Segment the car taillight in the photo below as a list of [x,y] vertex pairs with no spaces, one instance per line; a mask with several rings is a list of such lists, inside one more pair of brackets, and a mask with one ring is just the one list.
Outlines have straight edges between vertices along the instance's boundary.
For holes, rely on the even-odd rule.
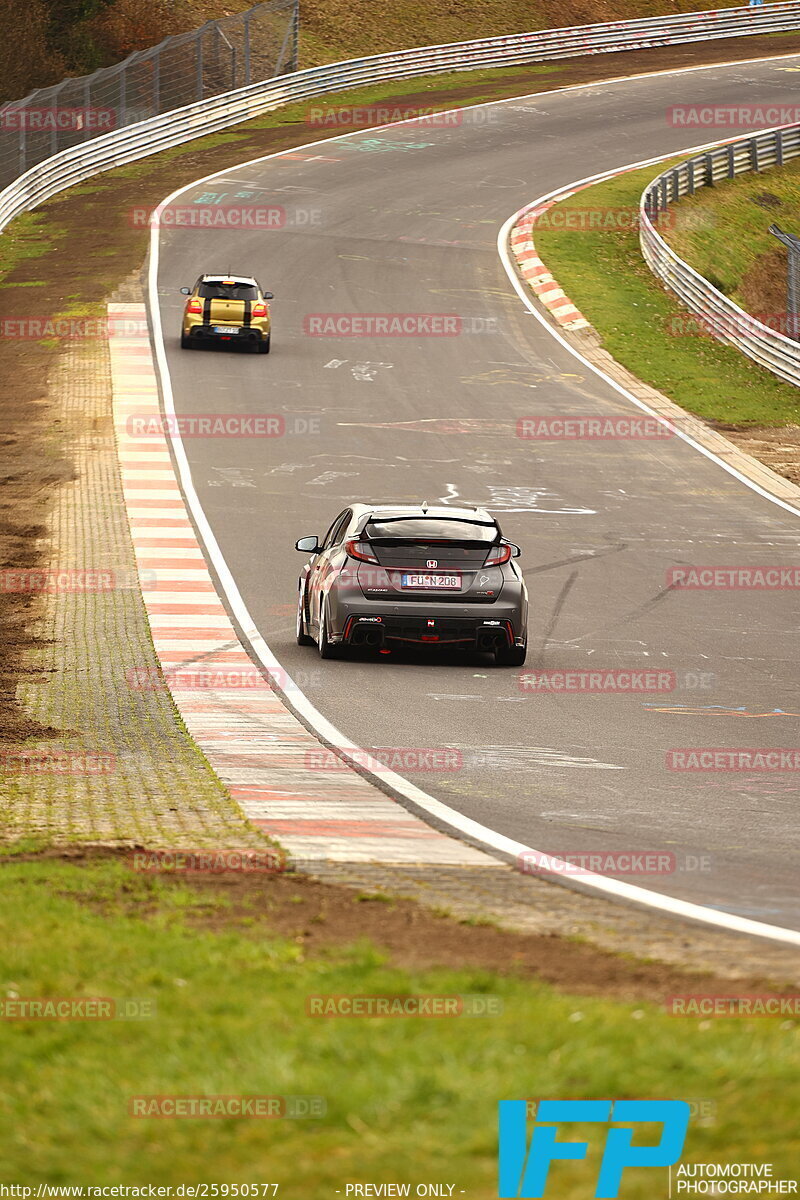
[[251,313],[252,317],[263,317],[267,315],[268,309],[266,304],[262,303],[257,303],[252,306]]
[[370,563],[377,564],[378,560],[370,550],[367,543],[354,540],[350,540],[345,543],[345,550],[349,556],[361,561]]
[[195,314],[202,314],[203,310],[203,303],[199,300],[192,299],[187,302],[186,311]]
[[500,565],[510,560],[511,556],[511,546],[503,544],[493,548],[486,560],[484,566],[491,566]]

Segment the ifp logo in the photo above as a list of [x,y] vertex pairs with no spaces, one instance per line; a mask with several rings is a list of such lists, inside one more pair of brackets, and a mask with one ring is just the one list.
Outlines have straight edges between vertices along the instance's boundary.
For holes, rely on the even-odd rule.
[[[594,1198],[614,1198],[618,1195],[625,1167],[667,1167],[678,1161],[682,1152],[690,1115],[690,1106],[686,1101],[672,1100],[661,1101],[631,1100],[610,1101],[544,1100],[538,1103],[534,1128],[529,1149],[527,1141],[527,1103],[524,1099],[499,1102],[499,1197],[503,1200],[525,1200],[544,1197],[551,1163],[560,1160],[581,1160],[587,1156],[588,1143],[580,1141],[556,1141],[558,1126],[562,1122],[585,1123],[625,1122],[625,1127],[608,1129]],[[662,1124],[661,1139],[654,1145],[633,1145],[634,1126],[641,1123]]]

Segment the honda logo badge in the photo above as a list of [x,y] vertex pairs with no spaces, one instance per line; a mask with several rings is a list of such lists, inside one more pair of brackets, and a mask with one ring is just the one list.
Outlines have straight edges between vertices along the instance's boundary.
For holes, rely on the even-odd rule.
[[438,560],[432,559],[428,559],[425,565],[429,568],[436,568],[438,565]]

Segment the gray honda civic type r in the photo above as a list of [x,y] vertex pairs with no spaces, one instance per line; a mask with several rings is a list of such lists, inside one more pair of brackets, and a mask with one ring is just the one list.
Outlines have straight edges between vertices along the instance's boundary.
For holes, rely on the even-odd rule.
[[316,536],[302,537],[295,549],[312,555],[300,574],[297,620],[297,640],[300,645],[317,645],[322,658],[333,658],[349,647],[380,649],[392,646],[460,647],[492,653],[498,666],[521,666],[526,658],[528,597],[522,574],[515,562],[521,549],[503,538],[496,520],[486,511],[478,508],[353,504],[337,516],[321,543]]

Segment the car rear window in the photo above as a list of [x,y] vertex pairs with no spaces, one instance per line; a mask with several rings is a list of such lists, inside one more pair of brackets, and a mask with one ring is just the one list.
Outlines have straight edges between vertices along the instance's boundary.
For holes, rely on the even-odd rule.
[[199,284],[199,297],[214,299],[243,300],[258,300],[258,289],[254,285],[238,283],[228,284],[217,282],[207,282]]
[[500,537],[497,525],[451,519],[421,518],[401,518],[370,521],[365,528],[366,537],[375,539],[390,538],[412,539],[424,541],[431,540],[477,541],[491,544]]

